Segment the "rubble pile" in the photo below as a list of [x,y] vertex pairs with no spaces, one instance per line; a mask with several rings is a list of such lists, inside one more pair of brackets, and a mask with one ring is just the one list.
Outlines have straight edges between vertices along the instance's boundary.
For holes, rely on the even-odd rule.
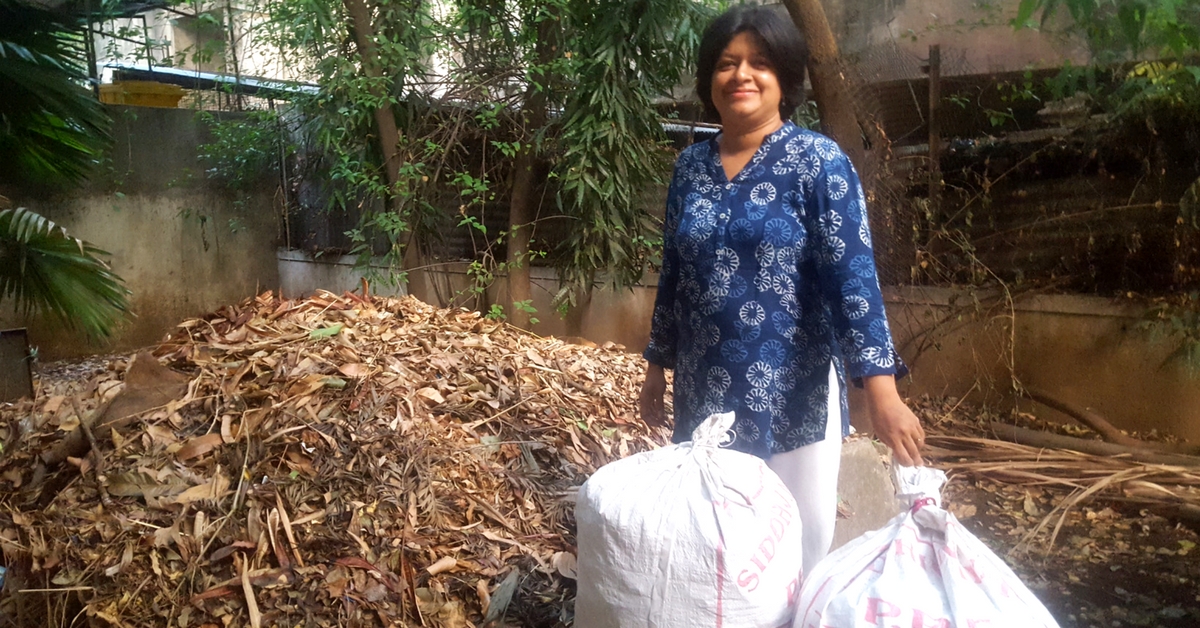
[[592,471],[611,460],[660,445],[668,433],[648,430],[632,410],[642,378],[642,360],[613,345],[591,348],[540,338],[468,311],[438,309],[411,298],[387,299],[321,292],[306,300],[288,300],[269,293],[182,324],[151,354],[115,359],[98,375],[43,387],[36,399],[0,409],[0,487],[0,545],[9,569],[0,614],[20,625],[169,626],[550,626],[569,621],[574,597],[573,493]]

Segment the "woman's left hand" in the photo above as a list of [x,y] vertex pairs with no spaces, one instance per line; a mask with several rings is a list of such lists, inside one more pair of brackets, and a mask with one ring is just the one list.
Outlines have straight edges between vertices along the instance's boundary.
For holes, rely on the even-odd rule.
[[875,435],[892,450],[898,462],[905,466],[924,466],[920,451],[924,444],[924,432],[919,420],[899,395],[892,375],[863,378],[867,396],[869,413]]

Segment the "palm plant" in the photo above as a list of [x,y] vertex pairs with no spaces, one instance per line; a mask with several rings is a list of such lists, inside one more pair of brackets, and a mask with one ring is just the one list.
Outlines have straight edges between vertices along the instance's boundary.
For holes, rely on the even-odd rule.
[[[106,113],[84,86],[89,77],[82,59],[86,24],[81,19],[20,0],[0,0],[0,117],[0,183],[45,184],[79,183],[90,172],[108,141]],[[16,309],[28,315],[36,311],[50,315],[70,328],[83,330],[93,337],[105,337],[128,310],[128,291],[100,258],[105,252],[72,236],[49,219],[23,208],[0,210],[0,301],[14,300]]]
[[67,233],[64,229],[45,217],[24,208],[0,210],[0,300],[13,299],[25,315],[38,311],[50,314],[70,328],[82,330],[95,337],[106,337],[115,324],[128,310],[127,293],[120,280],[100,258],[105,252]]
[[48,184],[79,181],[85,177],[107,143],[108,119],[102,107],[85,86],[89,77],[84,59],[86,24],[82,19],[21,0],[0,0],[0,94],[4,95],[0,100],[0,182]]

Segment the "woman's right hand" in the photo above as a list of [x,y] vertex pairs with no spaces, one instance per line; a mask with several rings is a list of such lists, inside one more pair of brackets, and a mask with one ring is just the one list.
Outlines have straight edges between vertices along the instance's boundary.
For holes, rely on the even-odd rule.
[[650,363],[647,368],[645,379],[639,398],[639,409],[642,420],[650,427],[666,427],[666,422],[664,407],[664,398],[666,387],[665,373],[662,366]]

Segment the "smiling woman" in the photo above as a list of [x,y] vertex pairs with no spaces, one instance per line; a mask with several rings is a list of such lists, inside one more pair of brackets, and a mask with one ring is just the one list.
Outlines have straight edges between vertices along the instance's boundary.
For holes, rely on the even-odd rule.
[[803,525],[805,571],[825,555],[832,540],[841,442],[849,427],[845,390],[846,377],[867,389],[868,409],[875,431],[903,464],[920,464],[921,425],[896,392],[895,379],[908,371],[897,357],[886,321],[874,263],[864,197],[854,167],[832,140],[785,121],[802,101],[807,52],[804,41],[789,19],[773,8],[740,5],[718,17],[705,32],[698,52],[697,91],[709,114],[721,117],[722,131],[716,138],[690,146],[680,155],[669,191],[664,229],[664,258],[646,358],[650,362],[640,401],[643,418],[652,425],[663,422],[664,368],[674,369],[675,441],[687,440],[694,428],[712,414],[735,412],[731,447],[764,458],[796,498]]

